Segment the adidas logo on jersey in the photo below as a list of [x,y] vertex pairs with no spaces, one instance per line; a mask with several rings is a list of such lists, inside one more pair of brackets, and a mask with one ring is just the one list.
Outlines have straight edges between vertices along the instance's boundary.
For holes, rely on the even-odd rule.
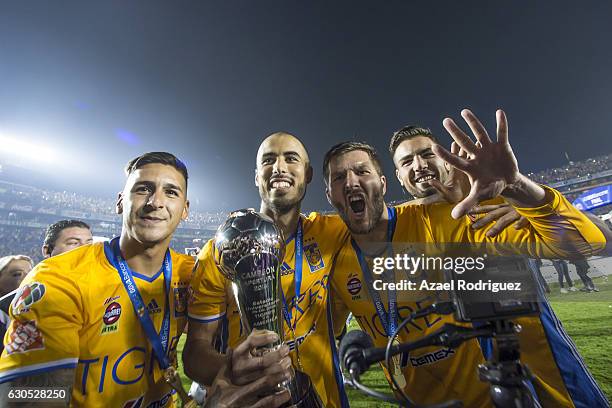
[[147,306],[147,309],[150,315],[151,314],[160,313],[161,311],[161,309],[155,299],[152,299]]

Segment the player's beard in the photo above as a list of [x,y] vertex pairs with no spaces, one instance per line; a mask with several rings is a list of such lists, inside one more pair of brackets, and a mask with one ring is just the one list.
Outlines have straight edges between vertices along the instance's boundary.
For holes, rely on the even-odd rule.
[[[427,182],[427,186],[416,187],[416,181],[412,180],[413,185],[407,184],[411,187],[407,191],[411,194],[416,198],[425,198],[434,195],[439,191],[428,183]],[[437,168],[431,171],[434,178],[435,179],[442,182],[441,179],[441,175]]]
[[297,209],[298,212],[306,192],[306,183],[302,183],[295,184],[295,194],[291,194],[291,193],[275,197],[267,196],[263,200],[267,207],[277,214],[286,214]]
[[367,221],[364,223],[353,222],[347,212],[351,210],[343,205],[341,206],[342,210],[338,211],[340,216],[352,234],[366,234],[372,231],[374,228],[381,220],[384,207],[383,185],[373,191],[371,197],[366,196],[366,201]]

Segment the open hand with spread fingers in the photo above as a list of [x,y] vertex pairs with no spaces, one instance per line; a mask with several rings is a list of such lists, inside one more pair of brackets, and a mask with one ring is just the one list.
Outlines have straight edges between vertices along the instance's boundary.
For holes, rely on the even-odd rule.
[[[460,148],[467,153],[467,157],[461,157],[448,151],[439,145],[433,146],[433,151],[454,167],[467,175],[470,185],[469,195],[453,208],[451,215],[455,218],[461,217],[480,202],[510,192],[509,196],[518,198],[512,204],[523,204],[527,206],[535,206],[543,200],[545,194],[543,189],[532,182],[525,183],[525,177],[520,174],[516,158],[508,141],[508,125],[505,113],[501,110],[496,111],[497,129],[497,141],[492,141],[484,127],[478,119],[470,110],[465,109],[460,113],[471,129],[476,141],[474,141],[449,118],[444,119],[443,125]],[[521,190],[519,194],[514,193],[516,189]],[[522,188],[520,184],[529,184]],[[516,202],[524,198],[528,199]]]

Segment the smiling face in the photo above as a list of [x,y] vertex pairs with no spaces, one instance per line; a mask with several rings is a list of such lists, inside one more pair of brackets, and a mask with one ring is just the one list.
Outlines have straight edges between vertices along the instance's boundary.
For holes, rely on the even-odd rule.
[[429,181],[434,178],[444,184],[448,176],[448,170],[444,161],[432,152],[432,146],[436,143],[428,137],[422,136],[417,136],[406,140],[399,144],[393,156],[393,160],[396,168],[396,175],[401,184],[410,193],[417,198],[421,198],[429,196],[438,192],[434,187],[430,185]]
[[119,214],[123,214],[123,232],[127,237],[145,245],[151,245],[169,242],[180,221],[187,218],[189,203],[186,198],[186,181],[181,172],[169,165],[155,163],[145,165],[133,171],[128,177],[123,191],[119,196],[117,204],[117,210]]
[[360,150],[353,150],[330,159],[328,167],[329,173],[326,192],[328,200],[337,211],[351,232],[355,234],[364,234],[370,232],[378,223],[383,215],[384,205],[384,195],[386,191],[386,180],[384,175],[379,174],[377,168],[366,151]]
[[29,261],[18,259],[14,259],[6,265],[6,266],[0,273],[0,296],[10,292],[18,288],[21,282],[29,271],[33,268]]
[[294,208],[299,208],[306,191],[306,187],[312,177],[312,171],[307,153],[302,144],[296,137],[285,133],[276,133],[265,139],[260,146],[257,155],[257,164],[255,178],[255,183],[258,188],[260,196],[264,206],[280,213],[285,213]]

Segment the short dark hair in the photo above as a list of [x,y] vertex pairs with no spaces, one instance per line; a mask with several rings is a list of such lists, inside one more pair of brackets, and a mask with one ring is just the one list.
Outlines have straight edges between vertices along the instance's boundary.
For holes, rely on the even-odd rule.
[[325,155],[323,165],[323,172],[325,184],[328,185],[329,171],[329,164],[332,159],[343,154],[358,150],[366,152],[372,161],[379,175],[383,175],[382,166],[378,153],[374,147],[364,142],[348,141],[334,145]]
[[71,220],[61,220],[48,226],[45,233],[45,236],[43,245],[48,246],[48,251],[50,254],[53,250],[56,242],[61,232],[65,229],[73,227],[83,228],[91,230],[91,227],[86,223],[82,221],[73,219]]
[[435,143],[438,144],[436,137],[432,133],[430,129],[417,126],[413,125],[409,125],[403,127],[395,132],[394,132],[389,145],[389,153],[393,156],[397,148],[403,141],[411,139],[420,136],[426,137],[430,139]]
[[138,169],[149,164],[161,164],[168,165],[175,168],[177,170],[184,176],[186,186],[187,186],[188,176],[188,172],[186,166],[183,161],[182,161],[172,154],[167,152],[148,152],[131,160],[126,166],[125,171],[126,175],[128,176]]

